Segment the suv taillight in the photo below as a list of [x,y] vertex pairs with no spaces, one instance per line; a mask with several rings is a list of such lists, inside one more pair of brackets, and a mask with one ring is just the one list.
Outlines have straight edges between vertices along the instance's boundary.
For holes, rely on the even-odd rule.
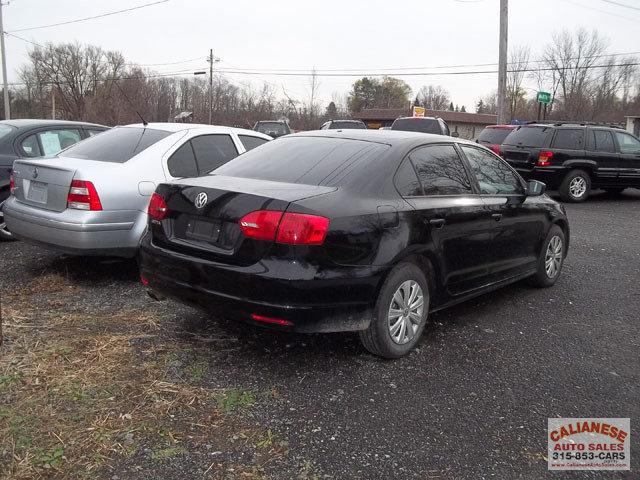
[[92,182],[83,180],[72,180],[67,201],[67,208],[94,211],[99,211],[103,210],[99,196]]
[[10,176],[10,180],[9,185],[10,189],[10,193],[13,194],[15,189],[15,184],[14,175],[13,171],[11,171]]
[[299,245],[321,245],[324,241],[329,225],[329,219],[321,216],[268,210],[262,210],[249,213],[239,220],[239,225],[245,236],[259,240],[276,241],[277,243]]
[[550,164],[554,154],[553,153],[552,151],[540,151],[538,158],[537,165],[540,166],[547,166]]
[[150,218],[154,220],[161,221],[166,218],[169,212],[168,207],[163,197],[157,193],[153,193],[149,203],[147,212]]

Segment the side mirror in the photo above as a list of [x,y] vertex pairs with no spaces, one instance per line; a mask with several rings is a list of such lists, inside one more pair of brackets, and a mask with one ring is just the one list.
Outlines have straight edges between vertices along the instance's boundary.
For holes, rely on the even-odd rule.
[[458,138],[459,137],[459,133],[456,131],[455,131],[451,133],[451,136],[455,138]]
[[526,196],[540,196],[544,194],[546,190],[546,184],[542,182],[535,180],[531,180],[527,182]]

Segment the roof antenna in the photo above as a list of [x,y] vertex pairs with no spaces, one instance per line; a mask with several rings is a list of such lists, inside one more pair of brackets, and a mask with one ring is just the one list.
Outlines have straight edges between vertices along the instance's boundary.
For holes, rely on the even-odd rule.
[[119,82],[115,79],[114,78],[114,83],[117,87],[126,100],[133,108],[138,117],[140,118],[144,127],[145,127],[149,124],[148,123],[143,117],[140,113],[135,107],[133,103],[126,94],[123,90],[118,83]]

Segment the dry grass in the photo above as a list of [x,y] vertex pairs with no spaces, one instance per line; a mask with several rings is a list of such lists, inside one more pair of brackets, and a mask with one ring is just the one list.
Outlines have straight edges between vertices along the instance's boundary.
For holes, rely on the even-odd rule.
[[[200,387],[199,381],[206,371],[206,363],[199,359],[183,378],[176,380],[166,373],[169,359],[194,345],[186,345],[159,328],[160,321],[148,313],[133,311],[95,313],[90,316],[72,312],[67,302],[77,301],[82,292],[63,277],[45,274],[2,300],[5,343],[0,349],[0,478],[30,479],[42,477],[71,478],[94,478],[98,472],[118,460],[135,455],[143,445],[153,448],[152,458],[158,460],[184,454],[187,444],[236,434],[269,456],[284,454],[284,448],[265,439],[265,431],[244,424],[230,411],[251,406],[255,400],[253,393],[233,391],[222,392]],[[259,468],[237,468],[244,478],[263,478]],[[208,474],[213,479],[226,467],[212,465]]]

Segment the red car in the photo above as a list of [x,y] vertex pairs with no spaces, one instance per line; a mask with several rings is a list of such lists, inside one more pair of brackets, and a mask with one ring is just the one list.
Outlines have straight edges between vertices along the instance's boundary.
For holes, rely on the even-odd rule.
[[490,149],[496,154],[501,155],[500,146],[509,133],[510,133],[519,126],[517,125],[490,125],[485,127],[478,137],[476,142]]

